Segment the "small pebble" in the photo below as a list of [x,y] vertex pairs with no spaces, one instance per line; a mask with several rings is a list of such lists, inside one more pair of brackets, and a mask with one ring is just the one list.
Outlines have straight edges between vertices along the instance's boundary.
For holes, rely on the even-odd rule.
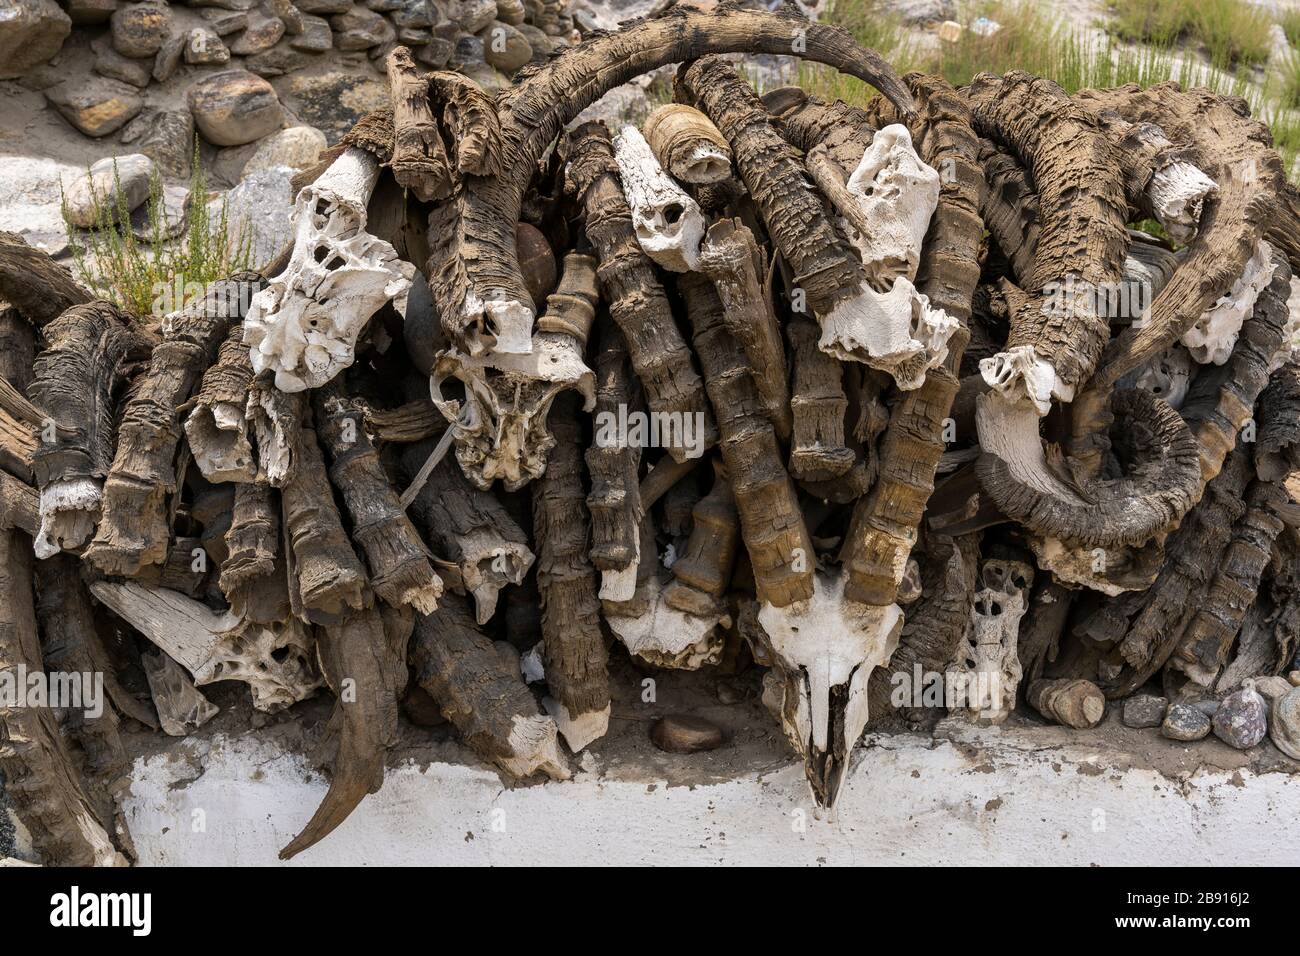
[[1288,675],[1289,682],[1294,686],[1300,687],[1300,670],[1293,670]]
[[1209,717],[1213,717],[1221,707],[1222,702],[1215,698],[1205,698],[1189,703],[1199,711]]
[[1267,731],[1267,707],[1264,699],[1255,688],[1254,680],[1246,680],[1241,688],[1226,698],[1213,718],[1213,730],[1218,737],[1232,747],[1243,750],[1255,746],[1262,741]]
[[1270,705],[1278,699],[1286,696],[1293,688],[1290,682],[1285,678],[1278,676],[1267,676],[1254,679],[1255,688],[1260,695],[1264,697],[1265,701]]
[[1161,734],[1170,739],[1182,741],[1194,741],[1206,737],[1211,729],[1211,722],[1209,717],[1194,707],[1186,704],[1175,704],[1169,708],[1161,727]]
[[676,753],[690,753],[715,749],[723,743],[724,737],[722,729],[715,724],[702,718],[682,715],[671,715],[658,719],[652,727],[650,734],[652,742],[660,750]]
[[1293,688],[1288,695],[1273,702],[1269,720],[1269,734],[1275,746],[1289,757],[1300,761],[1300,688]]
[[1168,698],[1146,694],[1138,694],[1126,699],[1123,707],[1122,720],[1125,726],[1136,729],[1159,727],[1163,721],[1168,707]]

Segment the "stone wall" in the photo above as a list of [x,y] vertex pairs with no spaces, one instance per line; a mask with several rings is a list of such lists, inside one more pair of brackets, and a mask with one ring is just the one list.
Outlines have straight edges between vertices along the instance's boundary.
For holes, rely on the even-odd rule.
[[[409,46],[422,67],[459,70],[487,88],[500,88],[521,67],[568,43],[575,34],[573,16],[561,12],[559,0],[190,0],[185,4],[109,0],[5,0],[17,7],[17,15],[0,21],[0,78],[21,78],[25,86],[42,91],[52,107],[85,136],[124,143],[155,159],[169,177],[187,174],[195,129],[206,144],[219,148],[243,147],[294,123],[296,86],[273,85],[278,78],[339,68],[354,78],[307,90],[303,98],[309,112],[314,98],[336,107],[363,81],[354,74],[368,69],[380,85],[388,52],[398,44]],[[335,141],[362,110],[353,108],[333,122],[315,122]],[[357,105],[375,106],[377,85],[366,89]]]

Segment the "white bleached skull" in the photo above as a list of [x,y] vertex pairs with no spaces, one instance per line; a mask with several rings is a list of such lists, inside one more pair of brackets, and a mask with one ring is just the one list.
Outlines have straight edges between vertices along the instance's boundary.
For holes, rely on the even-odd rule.
[[1057,389],[1057,380],[1054,368],[1048,363],[1039,358],[1032,346],[1022,345],[996,354],[979,362],[979,372],[986,383],[1012,404],[1025,400],[1031,404],[1040,417],[1050,412],[1051,401]]
[[816,574],[813,597],[781,608],[764,602],[757,616],[761,629],[752,638],[756,660],[770,661],[774,668],[765,675],[765,701],[776,713],[789,740],[804,759],[806,775],[820,804],[832,807],[845,780],[852,751],[868,721],[868,682],[874,669],[887,663],[898,645],[904,617],[899,605],[871,606],[844,599],[844,577]]
[[956,694],[954,705],[962,709],[970,719],[985,723],[1002,723],[1014,707],[1022,671],[1018,656],[1018,636],[1019,622],[1027,610],[1028,594],[1033,578],[1033,568],[1019,561],[991,559],[985,562],[981,570],[981,587],[974,596],[969,628],[953,662],[948,669],[947,682]]
[[850,229],[852,241],[862,254],[864,268],[871,286],[880,291],[888,289],[896,278],[916,279],[922,243],[940,196],[940,178],[937,171],[923,162],[915,151],[908,128],[894,123],[877,131],[857,167],[849,176],[846,187],[861,208],[865,221],[871,223],[871,232],[865,235]]
[[179,592],[133,582],[119,583],[98,580],[90,585],[91,593],[187,670],[199,686],[222,680],[241,680],[251,685],[254,708],[268,712],[279,711],[309,696],[323,684],[315,668],[315,636],[309,627],[293,617],[270,626],[246,622],[233,612],[217,613],[201,603]]
[[244,343],[250,346],[253,371],[273,370],[277,389],[293,392],[322,386],[353,362],[356,341],[370,319],[386,302],[405,296],[412,270],[403,268],[392,245],[365,232],[366,206],[379,175],[378,160],[361,149],[347,149],[316,182],[299,190],[292,215],[296,238],[288,267],[252,298],[244,323]]
[[615,158],[631,213],[635,234],[643,252],[661,267],[674,272],[698,270],[700,247],[706,228],[703,215],[697,203],[672,178],[662,167],[639,130],[626,125],[614,139]]
[[195,684],[202,685],[222,680],[238,680],[250,684],[254,708],[267,712],[278,712],[311,695],[323,682],[315,667],[315,641],[307,626],[295,618],[289,618],[283,625],[271,626],[250,623],[241,629],[227,633],[208,659],[194,671]]
[[1157,359],[1138,373],[1135,379],[1135,385],[1162,399],[1175,409],[1179,409],[1185,399],[1192,375],[1194,364],[1188,351],[1176,343],[1168,349]]
[[900,389],[913,391],[924,382],[927,370],[938,367],[947,357],[949,340],[960,324],[941,309],[932,307],[927,296],[919,292],[907,277],[897,277],[886,292],[878,292],[865,282],[855,294],[839,301],[828,315],[820,316],[822,329],[818,344],[820,349],[844,361],[857,361],[890,374]]

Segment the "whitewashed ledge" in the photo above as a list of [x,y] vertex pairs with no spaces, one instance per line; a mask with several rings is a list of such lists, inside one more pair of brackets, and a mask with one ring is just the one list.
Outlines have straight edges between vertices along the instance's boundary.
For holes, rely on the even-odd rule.
[[[833,818],[817,818],[799,767],[790,763],[708,784],[674,785],[605,773],[591,757],[572,782],[508,789],[485,767],[435,761],[390,767],[382,791],[368,797],[339,829],[290,865],[713,865],[976,864],[1081,865],[1295,865],[1300,862],[1300,774],[1212,764],[1192,751],[1182,770],[1152,767],[1131,750],[1095,745],[1051,727],[968,728],[947,720],[936,734],[869,735]],[[136,762],[123,808],[142,865],[277,865],[277,854],[313,812],[327,786],[300,755],[251,735],[186,740]]]

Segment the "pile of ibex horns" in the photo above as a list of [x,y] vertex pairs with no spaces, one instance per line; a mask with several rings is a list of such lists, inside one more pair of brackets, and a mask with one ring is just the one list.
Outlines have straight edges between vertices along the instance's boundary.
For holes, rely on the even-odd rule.
[[[333,769],[327,797],[283,857],[317,843],[380,783],[405,694],[427,693],[464,741],[510,779],[569,776],[570,757],[607,732],[610,646],[658,668],[706,668],[743,643],[765,672],[765,697],[803,761],[817,801],[832,804],[869,716],[925,716],[892,698],[899,674],[945,674],[948,709],[983,722],[1005,719],[1020,692],[1047,719],[1080,727],[1159,674],[1167,694],[1214,694],[1287,666],[1300,628],[1295,511],[1285,483],[1296,463],[1300,387],[1286,302],[1300,238],[1295,199],[1267,133],[1236,101],[1172,86],[1079,92],[1015,71],[956,90],[937,77],[896,73],[839,29],[723,3],[713,13],[677,8],[567,49],[493,97],[454,73],[419,74],[401,47],[388,58],[393,107],[368,116],[298,184],[292,245],[261,272],[231,276],[155,325],[91,297],[58,267],[11,236],[0,247],[3,401],[0,669],[103,672],[112,706],[93,719],[23,705],[0,708],[7,794],[49,860],[117,863],[132,853],[108,786],[126,770],[118,715],[183,735],[216,711],[195,685],[241,679],[259,710],[279,711],[328,686],[338,698],[326,734]],[[720,53],[790,53],[796,35],[801,56],[858,77],[881,92],[861,109],[783,88],[760,98]],[[641,129],[571,121],[611,87],[676,62],[675,103],[656,109]],[[519,649],[546,687],[536,698],[522,675]],[[126,689],[143,670],[153,703]],[[1149,218],[1166,239],[1128,229]]]

